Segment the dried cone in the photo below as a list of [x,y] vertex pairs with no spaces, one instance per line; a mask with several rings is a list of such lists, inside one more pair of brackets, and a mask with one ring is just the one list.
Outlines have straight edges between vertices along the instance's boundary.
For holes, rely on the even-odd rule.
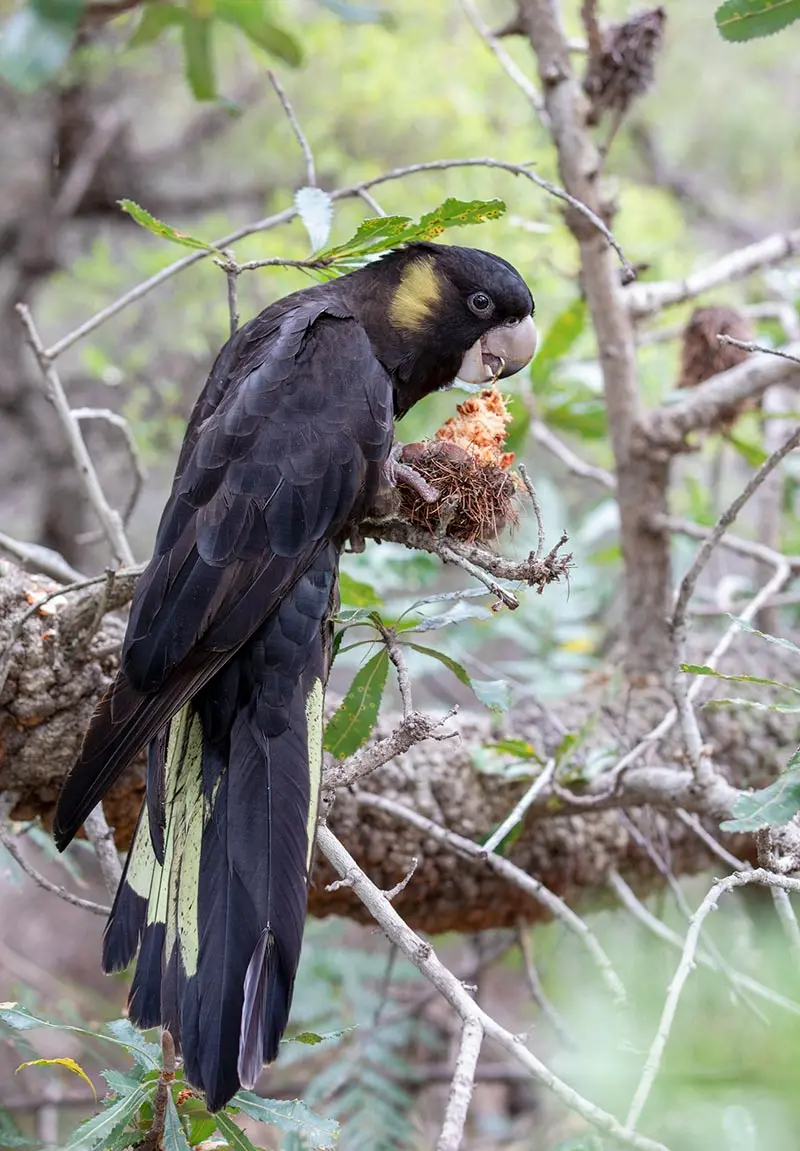
[[467,542],[494,540],[507,525],[519,522],[514,503],[517,488],[508,470],[514,460],[514,453],[504,451],[507,427],[511,419],[499,390],[494,386],[458,404],[456,416],[448,420],[437,432],[434,440],[406,445],[401,459],[412,467],[438,492],[438,498],[428,504],[414,488],[399,481],[402,514],[414,525]]
[[[742,342],[752,342],[757,335],[750,319],[736,309],[723,306],[709,306],[695,309],[683,332],[681,367],[677,388],[694,388],[719,373],[727,370],[744,361],[750,353],[731,345],[720,343],[716,335],[728,335]],[[731,406],[720,426],[720,430],[728,430],[742,412],[758,408],[760,400],[747,399]]]
[[605,112],[613,112],[620,118],[625,115],[635,99],[648,91],[654,80],[656,56],[660,48],[666,19],[666,10],[662,5],[634,15],[626,21],[606,28],[602,37],[602,51],[598,54],[590,54],[583,86],[590,101],[590,109],[587,120],[590,125],[597,125]]

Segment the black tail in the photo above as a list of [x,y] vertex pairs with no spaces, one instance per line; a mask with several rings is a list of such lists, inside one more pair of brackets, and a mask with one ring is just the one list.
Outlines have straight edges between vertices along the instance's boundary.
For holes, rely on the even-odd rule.
[[[104,937],[103,969],[121,970],[140,952],[129,1001],[129,1017],[142,1028],[164,1023],[182,1049],[187,1080],[205,1092],[210,1110],[220,1109],[242,1085],[253,1087],[264,1063],[274,1060],[287,1022],[301,946],[321,772],[323,687],[327,672],[327,631],[323,625],[335,576],[335,556],[327,548],[263,627],[171,722],[165,755],[152,757],[147,787],[163,797],[163,830],[150,826],[160,802],[144,808]],[[155,779],[160,763],[164,779]]]

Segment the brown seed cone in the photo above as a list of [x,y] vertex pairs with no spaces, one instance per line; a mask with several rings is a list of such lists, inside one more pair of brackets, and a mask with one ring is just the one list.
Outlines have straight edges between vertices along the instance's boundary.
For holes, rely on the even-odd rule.
[[624,22],[610,26],[603,32],[603,51],[598,55],[590,54],[583,86],[591,103],[587,121],[591,125],[598,124],[605,112],[615,112],[619,117],[626,113],[635,99],[645,93],[653,83],[656,57],[661,45],[667,12],[662,5],[636,14]]
[[401,514],[413,524],[434,534],[440,532],[446,536],[467,542],[494,540],[509,525],[515,525],[519,519],[513,503],[518,489],[507,471],[493,463],[481,463],[470,452],[448,440],[407,444],[402,453],[403,462],[411,466],[440,493],[434,502],[426,502],[415,489],[399,481],[398,488],[401,504]]
[[[680,374],[677,383],[679,389],[695,387],[719,373],[737,365],[745,360],[750,353],[731,345],[723,344],[717,340],[717,335],[728,335],[740,341],[750,342],[755,339],[756,333],[750,318],[733,308],[725,306],[708,306],[695,309],[683,332]],[[720,430],[727,431],[742,413],[760,407],[760,399],[747,399],[731,406],[720,426]]]

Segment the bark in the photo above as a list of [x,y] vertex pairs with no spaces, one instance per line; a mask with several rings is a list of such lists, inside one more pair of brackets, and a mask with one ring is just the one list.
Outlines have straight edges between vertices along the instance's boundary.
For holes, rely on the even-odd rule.
[[[114,675],[124,624],[118,616],[106,615],[95,632],[96,593],[73,592],[47,602],[21,625],[21,618],[37,597],[56,586],[4,562],[0,564],[0,678],[8,671],[0,693],[0,790],[17,793],[16,818],[51,817],[61,780],[74,759],[94,706]],[[626,775],[622,797],[605,800],[618,806],[582,811],[580,795],[559,807],[552,799],[530,811],[508,857],[574,906],[607,898],[608,872],[615,867],[641,892],[662,879],[647,851],[640,847],[619,807],[623,807],[676,875],[706,868],[712,857],[697,836],[673,815],[677,806],[703,813],[707,827],[715,833],[736,792],[721,779],[716,787],[698,792],[675,744],[665,744],[658,756]],[[420,859],[417,871],[395,906],[411,925],[427,931],[476,930],[545,917],[541,907],[479,862],[468,862],[401,822],[358,804],[356,796],[344,788],[338,793],[328,822],[377,885],[388,890],[407,873],[412,857]],[[477,843],[503,820],[528,785],[477,771],[470,752],[497,735],[484,715],[453,720],[459,738],[420,744],[359,784],[435,820]],[[506,718],[504,734],[528,739],[543,758],[555,753],[565,733],[589,725],[588,739],[574,753],[569,764],[577,771],[591,749],[621,754],[660,720],[672,702],[657,685],[621,693],[611,675],[597,677],[580,695],[549,711],[529,699]],[[766,711],[729,712],[719,709],[704,711],[704,735],[729,781],[739,787],[765,782],[785,765],[796,740],[795,723]],[[121,849],[129,843],[144,791],[141,761],[116,786],[104,807]],[[310,905],[313,915],[340,914],[363,920],[363,907],[345,887],[327,894],[331,873],[321,864],[316,869]],[[792,674],[778,665],[784,654],[768,644],[736,649],[729,666],[779,678]],[[117,607],[129,597],[133,580],[121,579],[112,590],[109,607]],[[727,848],[747,855],[748,838],[726,837]],[[600,792],[603,778],[583,790]]]

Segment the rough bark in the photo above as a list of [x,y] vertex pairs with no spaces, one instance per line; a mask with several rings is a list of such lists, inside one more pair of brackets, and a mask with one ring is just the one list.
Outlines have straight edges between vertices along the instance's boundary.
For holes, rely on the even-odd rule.
[[[8,673],[0,692],[0,790],[18,794],[17,817],[51,816],[60,782],[72,762],[93,708],[114,675],[124,624],[109,614],[92,635],[96,597],[76,591],[47,602],[20,626],[20,619],[35,599],[56,585],[0,562],[0,674]],[[338,792],[330,818],[331,826],[374,881],[387,890],[406,874],[413,856],[420,858],[415,876],[395,904],[408,923],[427,931],[474,930],[544,917],[542,909],[480,863],[468,862],[406,825],[361,805],[347,789]],[[658,871],[616,806],[587,812],[551,801],[530,811],[509,858],[573,905],[608,897],[605,887],[610,869],[617,868],[641,891],[660,881]],[[358,785],[396,801],[477,842],[502,821],[527,785],[476,771],[470,751],[496,735],[485,716],[454,719],[458,739],[420,744]],[[701,811],[714,832],[734,793],[725,783],[699,794],[674,742],[627,775],[621,803],[676,875],[708,867],[711,857],[701,840],[673,815],[675,807]],[[593,723],[586,745],[574,753],[577,766],[591,747],[622,753],[661,719],[671,702],[658,686],[619,694],[611,677],[597,677],[581,695],[549,711],[529,699],[507,717],[504,734],[528,739],[544,758],[554,753],[567,729],[574,732],[586,721]],[[784,765],[793,748],[796,725],[768,712],[704,712],[704,733],[728,779],[739,788],[769,779]],[[105,810],[122,849],[129,843],[143,794],[142,763],[131,769],[110,795]],[[316,916],[336,913],[363,919],[363,907],[346,888],[326,893],[331,874],[320,864],[315,873],[310,909]],[[745,651],[737,647],[731,666],[753,670],[756,657],[760,674],[780,675],[780,668],[764,663],[782,655],[763,643]],[[120,581],[110,606],[126,601],[131,582]],[[740,854],[748,852],[747,840],[727,838],[726,845]]]

